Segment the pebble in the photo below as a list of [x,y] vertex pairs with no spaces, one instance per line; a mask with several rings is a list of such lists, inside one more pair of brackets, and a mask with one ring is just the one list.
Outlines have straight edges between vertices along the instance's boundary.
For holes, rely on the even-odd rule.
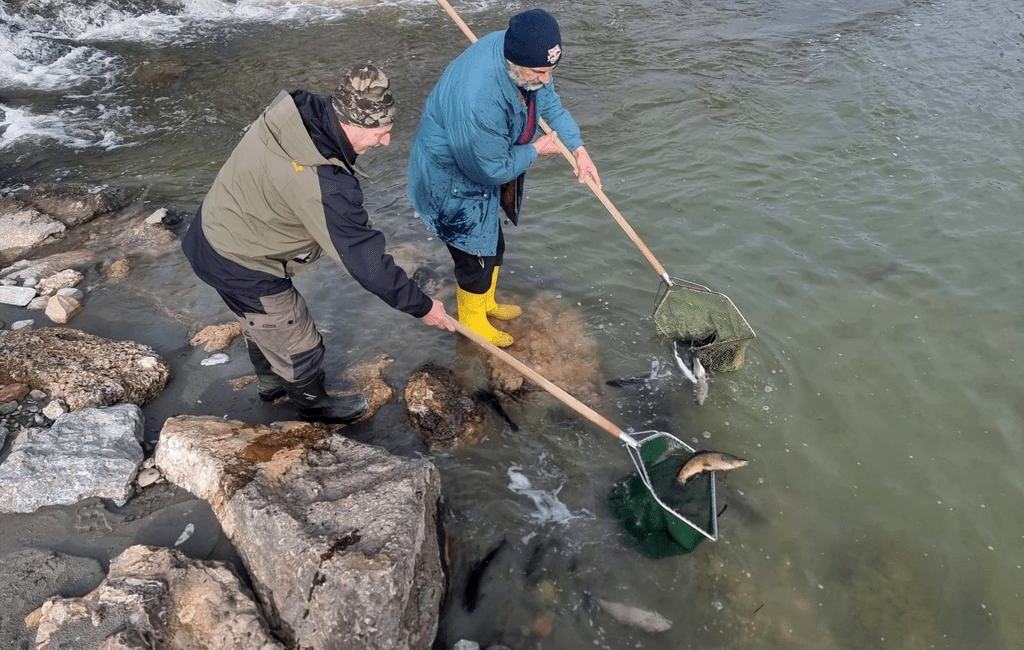
[[30,276],[25,278],[22,285],[23,287],[32,288],[36,286],[39,282],[39,277]]
[[155,466],[155,459],[152,455],[143,461],[141,467],[145,469],[151,468]]
[[60,324],[65,324],[81,311],[82,306],[80,302],[73,298],[65,296],[53,296],[49,300],[46,306],[45,313],[47,317],[54,322]]
[[30,399],[37,402],[45,400],[48,396],[46,392],[39,390],[31,390],[28,395]]
[[201,363],[202,366],[210,366],[223,364],[228,362],[230,358],[227,354],[221,353],[216,353],[202,360]]
[[55,420],[60,416],[67,412],[67,410],[63,402],[58,399],[54,399],[43,409],[42,414],[50,420]]
[[139,487],[144,488],[157,482],[161,479],[161,475],[158,470],[151,468],[147,468],[140,471],[137,477],[137,483]]
[[25,320],[20,320],[12,323],[10,329],[13,331],[28,327],[32,327],[34,324],[34,319],[27,319]]
[[34,417],[34,422],[39,425],[45,425],[46,423],[46,419],[40,414],[36,414]]
[[0,415],[8,415],[14,412],[18,407],[18,402],[8,402],[0,405]]
[[154,369],[159,366],[159,361],[155,357],[151,356],[146,356],[141,358],[137,360],[137,365],[146,370],[150,370]]
[[80,301],[84,299],[84,292],[78,288],[72,287],[68,287],[60,289],[56,292],[56,295],[69,297],[74,299]]
[[477,642],[470,640],[462,639],[455,643],[452,650],[480,650],[480,646]]

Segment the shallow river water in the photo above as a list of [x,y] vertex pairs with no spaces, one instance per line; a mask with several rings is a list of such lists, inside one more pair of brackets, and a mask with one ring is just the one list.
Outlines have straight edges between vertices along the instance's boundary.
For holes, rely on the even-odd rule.
[[[598,408],[627,428],[658,428],[753,461],[725,478],[721,540],[686,556],[652,561],[633,551],[604,506],[610,485],[630,468],[619,444],[545,400],[534,401],[513,412],[519,431],[496,426],[479,446],[434,457],[441,470],[453,561],[452,590],[440,624],[439,647],[467,638],[519,648],[1024,648],[1024,445],[1021,173],[1024,168],[1024,6],[1013,0],[747,0],[555,2],[544,5],[559,17],[566,44],[556,86],[577,119],[610,195],[671,272],[730,295],[758,333],[741,371],[712,377],[709,400],[699,408],[677,379],[642,390],[610,390]],[[365,155],[367,207],[392,244],[416,251],[445,276],[449,261],[439,242],[428,240],[404,196],[404,166],[421,105],[443,66],[464,47],[464,38],[432,2],[121,1],[0,1],[0,187],[64,179],[144,189],[146,201],[192,211],[244,129],[281,88],[329,92],[340,68],[369,58],[389,71],[400,111],[391,149]],[[587,190],[574,183],[563,160],[550,158],[533,166],[522,227],[509,231],[504,289],[524,301],[543,292],[581,310],[599,346],[602,376],[637,375],[669,357],[649,318],[659,280]],[[174,364],[175,380],[145,412],[151,440],[168,414],[205,412],[267,422],[275,414],[222,382],[250,371],[237,349],[228,365],[206,369],[185,342],[190,325],[227,319],[216,293],[195,281],[182,257],[173,254],[143,263],[131,282],[149,301],[117,287],[97,287],[74,326],[153,345]],[[390,352],[396,384],[425,360],[448,364],[466,356],[453,339],[390,310],[327,261],[297,282],[325,333],[332,367]],[[206,507],[167,489],[147,528],[131,515],[99,504],[0,519],[0,554],[28,544],[102,557],[132,539],[173,542],[186,520],[200,528],[190,553],[231,559]],[[407,456],[426,453],[394,403],[353,435]],[[653,635],[617,624],[595,608],[597,597],[660,611],[674,626]],[[478,33],[500,28],[522,2],[458,3]],[[504,539],[471,613],[461,601],[467,569]],[[544,614],[554,622],[550,636],[539,639],[530,628]],[[153,308],[156,295],[181,321]]]

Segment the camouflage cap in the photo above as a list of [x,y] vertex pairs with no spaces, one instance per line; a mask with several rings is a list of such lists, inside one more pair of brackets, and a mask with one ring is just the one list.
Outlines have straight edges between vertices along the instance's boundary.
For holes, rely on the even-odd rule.
[[332,104],[341,121],[350,124],[366,128],[376,128],[391,125],[394,120],[395,110],[394,99],[389,90],[389,81],[386,75],[374,65],[368,63],[355,65],[346,73],[332,95]]

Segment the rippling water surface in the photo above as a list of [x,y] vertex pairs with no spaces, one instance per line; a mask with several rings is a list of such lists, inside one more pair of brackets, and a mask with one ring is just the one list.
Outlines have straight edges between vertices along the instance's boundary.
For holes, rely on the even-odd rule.
[[[1024,605],[1024,443],[1021,399],[1024,295],[1021,291],[1024,7],[1009,0],[764,0],[652,1],[547,4],[562,22],[566,55],[556,80],[564,101],[576,115],[609,193],[671,272],[729,293],[759,334],[742,371],[713,377],[708,403],[695,407],[685,386],[668,382],[653,390],[611,391],[599,408],[624,426],[661,429],[752,459],[750,466],[727,477],[722,540],[685,557],[650,561],[631,550],[603,505],[610,485],[629,468],[618,444],[543,400],[514,412],[520,431],[495,430],[478,447],[435,457],[442,470],[453,562],[452,592],[439,635],[445,644],[463,637],[520,648],[1021,648]],[[152,203],[192,210],[247,125],[282,87],[328,92],[340,68],[369,58],[388,69],[401,110],[392,147],[363,159],[375,178],[364,186],[372,216],[392,244],[415,248],[445,274],[449,262],[437,241],[428,241],[404,197],[404,165],[421,104],[444,65],[464,47],[463,37],[432,3],[218,1],[61,3],[38,0],[0,4],[0,187],[64,178],[142,188]],[[524,299],[545,291],[582,310],[601,348],[601,373],[608,377],[640,374],[668,353],[649,321],[658,279],[588,192],[572,182],[563,161],[547,160],[531,169],[524,225],[508,234],[506,289]],[[326,262],[298,283],[325,332],[332,364],[387,350],[397,358],[396,380],[426,360],[450,364],[467,356],[451,340],[391,311]],[[153,343],[176,363],[177,380],[147,412],[151,434],[167,414],[216,407],[237,416],[268,417],[252,399],[223,392],[222,379],[247,372],[241,356],[225,367],[199,369],[199,355],[183,348],[184,326],[148,324],[144,306],[101,287],[93,295],[80,326]],[[183,260],[172,256],[149,262],[135,279],[202,323],[228,316],[212,291],[195,282]],[[675,625],[657,636],[618,625],[594,608],[598,597],[657,610]],[[404,454],[425,453],[393,405],[356,435]],[[503,539],[508,541],[487,572],[475,612],[461,606],[466,569]],[[459,3],[478,32],[501,28],[520,2]],[[550,637],[538,640],[530,629],[544,613],[555,622]]]

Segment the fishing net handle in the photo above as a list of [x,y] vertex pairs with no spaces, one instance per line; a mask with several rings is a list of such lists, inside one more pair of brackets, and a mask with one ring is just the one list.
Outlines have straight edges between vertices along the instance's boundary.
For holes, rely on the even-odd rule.
[[630,444],[635,444],[631,437],[615,424],[522,362],[477,334],[460,322],[453,320],[456,331],[478,345],[486,351],[514,368],[574,411],[614,437]]
[[[663,266],[603,191],[593,178],[588,176],[585,182],[599,200],[657,273],[667,286],[673,286],[673,281]],[[437,0],[437,2],[459,28],[471,43],[475,43],[478,39],[469,27],[447,0]],[[563,156],[578,176],[579,169],[573,154],[556,135],[554,141]],[[544,119],[540,117],[539,124],[545,134],[551,133],[551,129]]]

